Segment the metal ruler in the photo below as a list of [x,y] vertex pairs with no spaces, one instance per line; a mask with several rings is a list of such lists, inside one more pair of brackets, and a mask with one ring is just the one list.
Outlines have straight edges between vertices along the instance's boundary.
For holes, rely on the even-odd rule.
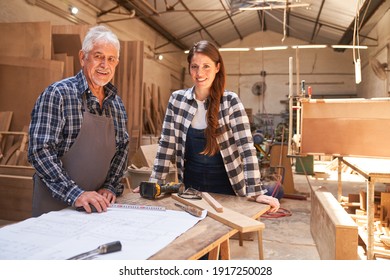
[[125,204],[113,203],[115,204],[110,204],[110,206],[108,207],[115,208],[133,209],[142,210],[148,210],[161,211],[165,211],[166,209],[165,207],[159,206],[140,205],[129,204]]

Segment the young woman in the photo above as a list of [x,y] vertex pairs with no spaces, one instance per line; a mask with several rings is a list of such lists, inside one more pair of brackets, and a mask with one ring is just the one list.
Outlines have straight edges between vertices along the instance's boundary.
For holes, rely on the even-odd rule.
[[272,212],[278,211],[280,205],[278,199],[266,194],[261,182],[258,161],[252,138],[249,121],[242,103],[236,93],[225,90],[225,70],[222,58],[217,48],[208,41],[200,41],[193,46],[189,52],[188,57],[189,70],[194,86],[190,88],[176,91],[171,95],[164,120],[159,146],[150,180],[163,183],[169,171],[169,165],[172,160],[176,163],[179,181],[183,182],[186,188],[191,188],[207,192],[253,197],[255,202],[269,204]]

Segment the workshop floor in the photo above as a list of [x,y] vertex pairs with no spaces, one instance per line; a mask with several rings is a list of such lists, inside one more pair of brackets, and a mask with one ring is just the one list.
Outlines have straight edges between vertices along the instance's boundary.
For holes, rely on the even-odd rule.
[[[317,179],[313,176],[307,176],[293,173],[294,183],[294,187],[297,193],[304,193],[308,195],[307,200],[297,199],[289,199],[283,198],[281,201],[281,208],[291,212],[291,216],[287,216],[275,218],[260,218],[265,225],[263,236],[264,259],[269,260],[319,260],[320,258],[318,253],[310,231],[310,213],[311,203],[309,195],[310,186],[325,186],[337,198],[337,171],[332,171],[326,170],[330,177],[326,179]],[[249,259],[258,259],[257,237],[249,235],[243,243],[243,246],[239,246],[238,240],[234,239],[230,241],[231,251],[231,258],[236,260]],[[351,174],[343,174],[343,196],[348,196],[349,193],[358,193],[362,190],[366,190],[366,183],[362,176]],[[329,162],[315,162],[314,169],[315,172],[319,171],[323,172]],[[384,191],[386,185],[379,185],[375,191]]]

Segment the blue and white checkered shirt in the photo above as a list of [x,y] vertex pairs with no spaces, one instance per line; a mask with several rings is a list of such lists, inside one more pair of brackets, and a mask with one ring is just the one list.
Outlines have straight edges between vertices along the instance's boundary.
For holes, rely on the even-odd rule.
[[[258,161],[254,146],[248,118],[243,105],[238,96],[233,92],[225,91],[223,95],[219,113],[219,122],[220,128],[226,131],[217,138],[220,150],[229,179],[236,194],[240,196],[254,196],[262,194],[263,189],[261,185]],[[172,159],[176,163],[179,181],[183,180],[186,137],[193,118],[197,110],[198,105],[194,97],[194,93],[193,88],[173,92],[170,98],[164,119],[158,151],[154,163],[154,168],[151,175],[151,179],[163,184],[169,171],[169,165]]]
[[77,75],[54,83],[44,90],[37,100],[31,114],[31,121],[29,129],[29,138],[28,159],[36,171],[53,193],[53,196],[72,206],[83,190],[75,184],[63,169],[60,159],[70,148],[77,137],[81,127],[83,116],[83,95],[85,95],[87,107],[91,113],[102,115],[104,111],[107,116],[111,115],[114,121],[116,148],[116,152],[111,162],[109,173],[103,187],[115,193],[127,166],[129,136],[127,132],[127,115],[121,99],[117,94],[117,89],[109,82],[104,88],[106,96],[101,110],[98,99],[90,91],[84,74],[81,70]]

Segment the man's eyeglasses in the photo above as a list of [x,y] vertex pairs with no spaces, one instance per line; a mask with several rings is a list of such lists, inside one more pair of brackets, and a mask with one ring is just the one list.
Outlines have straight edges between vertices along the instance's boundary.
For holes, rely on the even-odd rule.
[[183,198],[186,199],[202,199],[202,193],[199,191],[193,188],[189,188],[184,190],[183,189],[179,189],[178,196]]

